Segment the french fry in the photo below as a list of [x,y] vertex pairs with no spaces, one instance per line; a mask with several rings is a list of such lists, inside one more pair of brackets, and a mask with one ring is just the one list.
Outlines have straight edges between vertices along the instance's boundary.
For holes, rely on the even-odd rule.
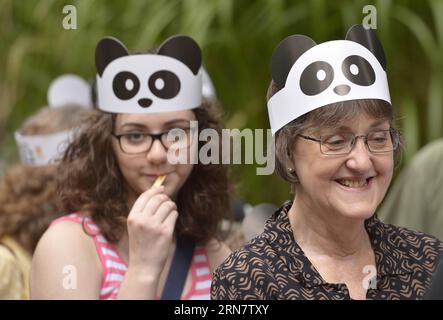
[[166,177],[166,175],[161,175],[163,176],[158,176],[153,185],[153,186],[158,187],[160,187],[163,183]]

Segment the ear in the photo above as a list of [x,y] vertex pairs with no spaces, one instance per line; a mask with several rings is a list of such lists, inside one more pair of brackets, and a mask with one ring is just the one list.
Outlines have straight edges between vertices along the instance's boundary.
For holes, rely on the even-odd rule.
[[308,50],[317,44],[310,38],[306,36],[302,35],[291,35],[282,40],[276,48],[272,56],[271,65],[271,71],[272,77],[277,86],[279,90],[285,86],[286,80],[290,70],[297,59],[304,53]]
[[190,68],[194,75],[197,74],[201,66],[202,60],[202,56],[200,48],[196,42],[191,38],[187,36],[180,35],[171,37],[164,42],[159,48],[157,54],[172,57],[182,62]]
[[351,27],[348,31],[345,39],[347,40],[356,42],[362,45],[372,52],[377,59],[380,63],[384,70],[386,70],[386,63],[385,54],[382,46],[375,33],[372,29],[367,29],[362,25],[358,24]]
[[96,48],[95,55],[96,68],[99,75],[102,76],[104,70],[109,63],[116,59],[120,57],[129,55],[127,48],[117,39],[113,37],[105,37],[99,41]]

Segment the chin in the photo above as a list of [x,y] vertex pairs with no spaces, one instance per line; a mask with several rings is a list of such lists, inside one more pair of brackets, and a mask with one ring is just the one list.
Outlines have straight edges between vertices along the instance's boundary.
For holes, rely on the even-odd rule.
[[363,206],[349,206],[339,211],[341,215],[352,219],[365,220],[370,218],[375,213],[376,207],[372,206],[368,207],[368,206],[361,207]]

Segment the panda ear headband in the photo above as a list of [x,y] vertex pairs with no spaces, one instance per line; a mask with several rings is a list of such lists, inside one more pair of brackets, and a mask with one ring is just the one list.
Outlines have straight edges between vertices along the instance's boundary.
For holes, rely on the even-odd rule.
[[105,112],[118,113],[151,113],[177,111],[196,108],[200,106],[202,101],[202,76],[200,71],[202,62],[201,50],[196,42],[190,37],[179,35],[167,39],[159,48],[157,53],[135,54],[130,54],[124,45],[117,38],[107,37],[99,42],[96,48],[95,58],[97,71],[97,85],[98,107]]
[[381,44],[372,30],[367,30],[361,25],[355,25],[348,30],[345,40],[338,40],[317,44],[307,36],[299,35],[293,35],[286,38],[278,45],[273,54],[271,64],[272,78],[279,91],[268,100],[268,111],[272,133],[274,134],[285,125],[304,114],[323,106],[338,102],[362,99],[379,99],[391,103],[386,72],[386,64],[384,52]]

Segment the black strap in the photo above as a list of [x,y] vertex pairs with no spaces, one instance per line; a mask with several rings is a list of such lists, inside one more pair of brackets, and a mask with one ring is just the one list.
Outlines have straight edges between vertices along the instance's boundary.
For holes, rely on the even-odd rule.
[[177,244],[171,267],[169,271],[165,286],[162,293],[161,300],[179,300],[184,287],[185,282],[187,274],[191,264],[193,253],[195,245],[194,241],[188,237],[182,236],[177,236]]

